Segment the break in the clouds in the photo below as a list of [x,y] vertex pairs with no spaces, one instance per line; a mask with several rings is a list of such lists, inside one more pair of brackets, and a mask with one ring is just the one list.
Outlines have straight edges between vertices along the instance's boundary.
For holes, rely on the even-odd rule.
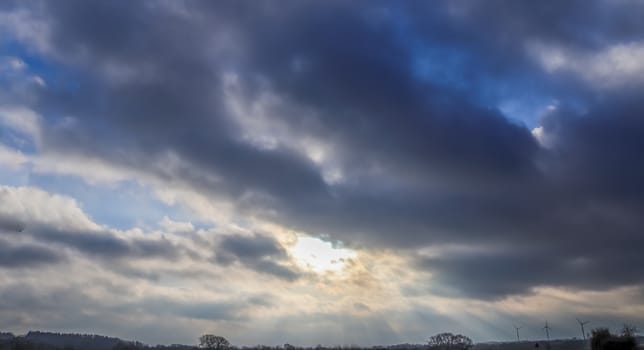
[[97,332],[155,342],[193,342],[201,332],[217,332],[237,343],[363,344],[421,342],[437,331],[460,331],[480,340],[512,338],[512,323],[537,324],[548,318],[563,336],[576,334],[575,315],[606,325],[642,321],[644,278],[644,218],[644,104],[642,97],[644,63],[644,9],[638,1],[328,2],[66,1],[9,2],[0,5],[0,296],[0,327],[18,332],[33,328]]

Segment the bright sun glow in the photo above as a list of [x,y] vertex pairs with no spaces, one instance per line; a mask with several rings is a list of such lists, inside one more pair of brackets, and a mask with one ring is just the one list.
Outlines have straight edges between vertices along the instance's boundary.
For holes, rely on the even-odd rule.
[[333,243],[310,237],[299,236],[296,244],[289,249],[290,253],[301,266],[316,272],[335,271],[340,271],[346,264],[347,260],[357,257],[356,252],[350,249],[333,247]]

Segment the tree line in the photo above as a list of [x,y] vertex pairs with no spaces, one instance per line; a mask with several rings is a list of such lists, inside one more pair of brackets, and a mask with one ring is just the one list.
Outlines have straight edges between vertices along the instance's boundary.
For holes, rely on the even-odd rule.
[[[368,348],[353,346],[324,347],[320,345],[313,347],[300,347],[289,344],[281,346],[268,346],[260,345],[253,347],[235,347],[223,336],[211,334],[205,334],[199,337],[197,346],[175,344],[151,346],[138,342],[123,341],[119,339],[96,335],[65,334],[40,332],[30,332],[25,336],[17,337],[9,333],[0,333],[0,350],[152,350],[295,350],[434,350],[470,350],[474,345],[470,338],[461,334],[441,333],[431,336],[425,344],[403,344],[387,346],[376,346]],[[606,328],[598,328],[592,331],[590,342],[592,350],[637,350],[636,328],[625,325],[621,332],[613,334]]]

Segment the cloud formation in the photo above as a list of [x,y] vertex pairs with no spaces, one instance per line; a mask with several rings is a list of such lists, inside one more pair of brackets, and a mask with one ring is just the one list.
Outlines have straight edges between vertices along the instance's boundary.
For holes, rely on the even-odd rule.
[[[642,152],[644,148],[644,104],[640,96],[644,32],[641,3],[626,1],[543,1],[532,3],[490,1],[483,4],[464,1],[390,3],[384,2],[258,2],[118,2],[11,2],[0,7],[0,73],[0,183],[0,237],[7,241],[0,264],[5,269],[115,262],[102,272],[111,278],[137,281],[155,296],[131,305],[155,305],[153,300],[166,300],[178,316],[224,323],[239,332],[239,322],[261,320],[263,310],[245,307],[264,282],[277,291],[288,285],[306,296],[287,295],[302,303],[290,313],[269,302],[284,319],[300,320],[303,315],[318,315],[322,324],[345,306],[357,318],[395,309],[412,310],[412,301],[393,301],[425,297],[464,309],[473,302],[483,310],[519,298],[556,298],[549,290],[616,294],[616,300],[644,285],[641,255],[644,200]],[[291,260],[298,234],[319,237],[360,253],[344,262],[340,273],[303,271]],[[223,301],[231,290],[206,291],[199,278],[224,278],[232,272],[255,282],[228,282],[251,295],[242,300]],[[205,301],[194,308],[184,305],[186,295],[164,284],[153,289],[149,281],[171,281],[181,274]],[[409,325],[419,317],[430,323],[447,322],[440,310],[428,309],[429,316],[400,316],[398,325]],[[374,288],[373,299],[361,300],[352,288]],[[389,324],[378,324],[362,320],[396,339]],[[130,217],[134,227],[125,227],[112,217]],[[513,306],[498,312],[498,318],[511,318]],[[498,335],[492,328],[480,328],[481,336]],[[344,298],[337,298],[339,281],[345,284]],[[392,287],[383,287],[380,279],[393,278]],[[384,260],[393,262],[390,267],[379,269]],[[208,318],[195,309],[210,309]]]
[[54,263],[62,261],[65,257],[55,251],[36,245],[23,245],[13,246],[9,241],[2,239],[0,243],[2,243],[0,250],[0,266],[7,268],[15,268],[35,266]]
[[238,261],[252,269],[288,280],[293,280],[298,278],[298,271],[279,262],[287,261],[288,257],[284,248],[274,239],[268,236],[255,234],[251,236],[232,235],[223,237],[217,246],[217,251],[215,254],[215,261],[226,265]]

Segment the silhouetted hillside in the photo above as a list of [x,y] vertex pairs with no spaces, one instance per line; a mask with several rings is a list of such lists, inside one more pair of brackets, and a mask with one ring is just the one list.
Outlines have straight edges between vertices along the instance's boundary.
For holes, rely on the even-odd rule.
[[552,350],[590,350],[590,343],[588,340],[574,339],[563,339],[559,340],[551,340],[549,343],[545,340],[524,341],[518,342],[499,342],[477,343],[473,350],[547,350],[548,346]]
[[111,350],[119,343],[123,341],[121,339],[97,335],[73,334],[67,334],[33,331],[27,334],[24,338],[28,341],[37,344],[49,345],[60,348],[88,349],[97,350]]
[[[22,336],[16,336],[11,333],[0,332],[0,350],[198,350],[198,346],[174,344],[166,346],[162,345],[151,346],[139,342],[127,341],[117,338],[98,335],[76,334],[66,334],[36,331],[32,331]],[[260,345],[251,347],[232,347],[231,350],[335,350],[339,349],[350,350],[427,350],[427,344],[402,344],[386,346],[378,346],[363,348],[355,346],[329,347],[299,347],[286,344],[282,346],[273,347]],[[505,342],[488,342],[475,344],[472,350],[548,350],[547,341],[541,340],[539,341]],[[567,340],[551,340],[549,346],[549,350],[590,350],[590,344],[589,340],[569,339]],[[640,346],[644,341],[644,337],[636,337]]]
[[15,336],[10,333],[0,333],[0,350],[97,350],[112,350],[120,343],[125,342],[120,339],[98,335],[74,334],[66,334],[36,331],[32,331],[23,336]]

